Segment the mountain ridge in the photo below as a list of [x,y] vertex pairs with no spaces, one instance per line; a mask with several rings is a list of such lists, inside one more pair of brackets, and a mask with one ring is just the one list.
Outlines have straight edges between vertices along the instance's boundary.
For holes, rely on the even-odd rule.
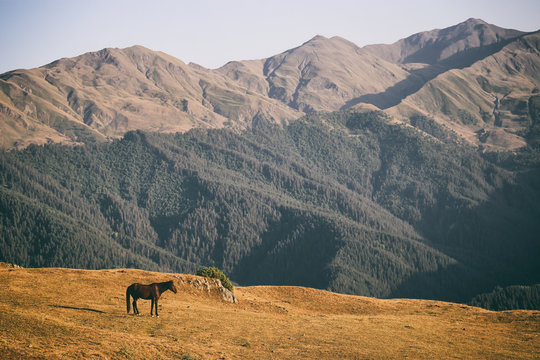
[[402,64],[413,63],[422,63],[431,65],[446,59],[457,53],[473,48],[486,46],[505,40],[514,38],[527,33],[518,30],[506,29],[487,23],[480,19],[470,18],[464,22],[458,24],[447,28],[421,32],[400,40],[392,44],[368,45],[363,48],[367,51],[375,53],[389,61]]
[[[530,132],[534,125],[537,109],[536,100],[540,82],[538,75],[540,64],[538,60],[540,53],[540,31],[521,35],[514,41],[507,44],[503,43],[499,51],[481,59],[466,67],[438,74],[415,93],[409,95],[387,112],[393,115],[402,114],[407,117],[414,113],[431,116],[460,134],[472,144],[487,148],[512,150],[526,145],[527,137],[518,134]],[[410,108],[415,108],[411,114]]]
[[[2,132],[0,143],[1,148],[22,148],[31,143],[104,141],[109,137],[120,137],[127,131],[137,129],[162,132],[186,131],[194,127],[227,127],[242,129],[250,126],[263,116],[279,124],[287,123],[307,113],[319,111],[335,111],[352,107],[385,110],[399,121],[407,122],[408,117],[416,115],[431,116],[440,123],[448,126],[474,145],[489,150],[513,149],[524,145],[527,138],[505,125],[508,121],[524,112],[518,108],[509,108],[498,115],[503,125],[494,130],[501,141],[481,142],[482,134],[471,135],[483,129],[488,133],[494,129],[485,119],[485,112],[497,112],[495,108],[467,109],[480,126],[455,126],[461,117],[454,111],[431,110],[413,96],[420,91],[429,91],[430,83],[439,76],[457,69],[462,70],[499,53],[522,37],[533,34],[501,28],[478,19],[470,19],[451,27],[418,33],[388,45],[369,45],[361,48],[349,41],[337,36],[329,38],[318,35],[296,47],[265,59],[230,62],[213,71],[196,64],[187,64],[165,53],[153,51],[137,45],[124,49],[106,49],[56,61],[36,69],[16,70],[0,75],[0,124]],[[534,85],[525,96],[534,97],[533,89],[540,87],[538,80],[532,77]],[[537,56],[526,60],[540,66]],[[520,53],[529,51],[526,44],[521,43]],[[399,104],[406,99],[407,111]],[[453,88],[451,92],[460,92],[464,89]],[[526,125],[517,132],[528,130]],[[534,107],[527,112],[535,113]],[[476,78],[481,74],[470,74]]]
[[163,53],[151,51],[139,45],[124,49],[107,49],[85,54],[75,58],[65,58],[31,71],[14,71],[2,75],[3,88],[13,95],[11,101],[1,102],[0,107],[17,110],[29,124],[43,125],[43,114],[51,129],[61,133],[53,141],[62,136],[63,123],[67,122],[95,134],[117,137],[132,129],[144,129],[165,132],[186,131],[195,125],[206,127],[220,127],[232,117],[241,128],[256,115],[272,117],[275,112],[280,120],[299,116],[296,112],[271,99],[248,93],[216,73],[211,73],[185,64],[181,61]]

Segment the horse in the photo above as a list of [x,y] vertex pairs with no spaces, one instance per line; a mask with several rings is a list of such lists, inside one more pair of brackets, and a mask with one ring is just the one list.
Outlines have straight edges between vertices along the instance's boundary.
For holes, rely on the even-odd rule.
[[163,292],[170,290],[177,294],[177,289],[174,284],[172,280],[160,283],[154,283],[147,285],[143,285],[138,283],[134,283],[127,288],[126,293],[126,300],[127,312],[129,315],[130,309],[130,296],[133,297],[133,308],[134,314],[138,315],[140,314],[136,303],[139,298],[152,301],[151,308],[151,316],[153,317],[154,306],[155,310],[156,317],[159,317],[158,312],[158,300]]

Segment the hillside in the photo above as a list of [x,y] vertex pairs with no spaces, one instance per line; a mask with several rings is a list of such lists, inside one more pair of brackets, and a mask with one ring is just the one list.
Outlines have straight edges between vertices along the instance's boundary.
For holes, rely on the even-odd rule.
[[524,35],[504,46],[497,52],[485,57],[462,69],[456,69],[442,73],[426,83],[416,92],[407,96],[397,105],[387,111],[398,118],[406,119],[416,114],[420,114],[432,117],[457,133],[471,143],[488,150],[509,150],[525,146],[530,139],[530,129],[538,123],[540,78],[540,32],[532,34]]
[[442,62],[453,57],[457,59],[456,55],[474,49],[484,49],[495,44],[506,43],[526,33],[517,30],[501,28],[478,19],[471,18],[464,22],[444,29],[436,29],[415,34],[389,45],[383,44],[373,45],[369,45],[364,48],[367,51],[393,63],[404,64],[422,64],[431,65]]
[[217,70],[252,90],[280,101],[295,109],[309,113],[315,111],[333,111],[341,109],[349,100],[362,95],[382,91],[407,77],[408,73],[398,66],[372,55],[362,51],[359,47],[343,38],[338,37],[326,38],[322,36],[317,36],[300,46],[269,58],[257,61],[231,62]]
[[[301,287],[236,287],[237,304],[226,302],[197,284],[205,280],[191,275],[155,273],[124,269],[92,271],[61,269],[22,269],[0,268],[0,286],[5,290],[0,293],[0,358],[51,359],[187,359],[336,358],[345,359],[368,358],[372,359],[412,357],[416,359],[479,358],[533,359],[540,350],[537,338],[540,330],[540,313],[536,311],[491,312],[477,308],[442,302],[398,299],[388,300],[342,295]],[[149,301],[138,300],[141,316],[127,315],[125,307],[125,288],[133,282],[150,283],[171,280],[175,281],[179,293],[166,292],[159,301],[160,318],[149,317]]]
[[257,115],[276,119],[277,123],[299,117],[300,113],[271,99],[247,91],[220,74],[196,65],[186,65],[182,61],[163,53],[150,50],[138,45],[125,49],[105,49],[68,59],[61,59],[40,68],[28,70],[17,70],[0,75],[1,94],[0,99],[0,124],[2,132],[0,144],[3,148],[24,147],[31,143],[64,142],[89,142],[102,141],[106,138],[122,136],[125,132],[136,129],[169,133],[186,131],[194,127],[222,127],[226,125],[242,128],[248,126]]
[[506,157],[486,159],[429,118],[416,118],[416,126],[424,131],[393,122],[385,113],[348,111],[307,116],[282,128],[261,120],[254,129],[242,131],[195,129],[184,134],[128,133],[123,139],[104,144],[74,147],[53,145],[0,154],[0,259],[27,267],[57,266],[90,268],[127,267],[188,273],[203,265],[218,266],[241,285],[301,285],[359,295],[440,299],[465,302],[476,295],[491,291],[495,286],[538,284],[539,226],[538,152],[534,147]]
[[489,151],[511,150],[522,147],[530,140],[529,131],[537,123],[540,58],[538,33],[529,34],[510,29],[504,29],[477,19],[470,19],[451,27],[418,33],[388,45],[372,45],[361,48],[343,38],[316,36],[303,44],[265,59],[233,61],[216,70],[206,69],[195,64],[187,64],[166,54],[137,46],[124,49],[107,49],[57,61],[36,69],[16,70],[0,75],[0,148],[23,148],[32,143],[42,144],[50,142],[77,143],[100,142],[120,137],[131,129],[167,133],[184,132],[192,128],[249,128],[263,117],[278,124],[285,124],[308,113],[334,111],[353,108],[383,110],[406,124],[412,116],[428,116],[452,130],[474,145]]
[[498,311],[516,309],[540,309],[540,283],[533,286],[510,286],[505,288],[497,287],[492,292],[475,296],[470,302],[471,305]]

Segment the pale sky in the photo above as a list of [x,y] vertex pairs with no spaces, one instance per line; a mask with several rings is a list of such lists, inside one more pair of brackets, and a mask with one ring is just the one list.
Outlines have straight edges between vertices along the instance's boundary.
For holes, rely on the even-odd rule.
[[473,17],[502,27],[528,31],[540,30],[540,0],[446,0],[395,1],[375,0],[370,1],[336,0],[268,0],[264,1],[248,0],[151,0],[0,0],[0,73],[19,68],[32,68],[41,66],[63,57],[71,57],[109,47],[123,48],[138,45],[167,53],[187,63],[194,62],[209,68],[216,68],[230,61],[266,58],[302,44],[316,35],[345,37],[359,46],[378,43],[391,43],[418,32],[451,26]]

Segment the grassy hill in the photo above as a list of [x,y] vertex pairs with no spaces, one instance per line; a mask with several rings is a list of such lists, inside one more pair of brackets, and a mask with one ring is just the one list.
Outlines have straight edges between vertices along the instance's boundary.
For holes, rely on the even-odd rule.
[[[55,268],[41,269],[7,268],[3,266],[0,271],[0,358],[5,359],[173,359],[326,359],[389,358],[442,359],[455,358],[534,359],[539,352],[540,311],[516,311],[494,312],[468,306],[435,301],[398,299],[386,300],[337,294],[308,288],[260,286],[235,288],[238,304],[223,301],[214,291],[196,285],[204,279],[192,275],[172,274],[121,269],[92,271]],[[178,293],[166,292],[160,300],[160,318],[149,316],[150,303],[139,299],[140,316],[125,313],[125,288],[134,282],[150,283],[172,279],[176,282]]]

